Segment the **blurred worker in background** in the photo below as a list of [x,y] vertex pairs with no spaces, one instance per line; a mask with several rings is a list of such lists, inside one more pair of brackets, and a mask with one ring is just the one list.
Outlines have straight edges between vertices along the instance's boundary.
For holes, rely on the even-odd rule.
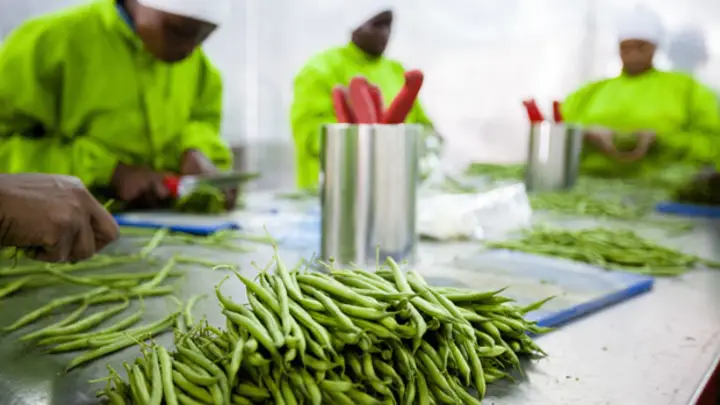
[[716,146],[720,136],[720,115],[717,100],[712,91],[683,72],[663,72],[654,68],[653,63],[655,52],[663,37],[663,25],[655,13],[645,7],[637,7],[622,22],[619,32],[619,51],[624,69],[619,76],[588,84],[567,97],[562,106],[565,121],[583,125],[586,130],[581,167],[582,172],[595,175],[628,177],[649,174],[671,163],[682,163],[696,166],[717,162],[720,152]]
[[[226,15],[231,0],[97,0],[87,4],[29,20],[8,36],[0,46],[0,172],[10,173],[31,172],[53,173],[77,176],[90,188],[108,188],[112,197],[128,203],[132,207],[154,207],[167,202],[168,191],[163,184],[163,176],[169,173],[195,175],[229,169],[232,163],[230,150],[220,136],[222,85],[219,73],[199,47],[213,33]],[[229,204],[234,204],[234,194],[229,192]]]
[[[291,123],[295,146],[297,186],[302,189],[312,189],[318,186],[321,127],[325,124],[336,122],[331,95],[333,87],[337,85],[347,85],[354,76],[363,76],[381,89],[386,107],[391,102],[404,85],[404,68],[401,63],[384,56],[390,39],[395,15],[393,11],[393,2],[386,0],[365,0],[344,7],[345,12],[336,13],[328,23],[341,24],[342,29],[350,38],[350,42],[345,45],[329,49],[311,57],[295,77],[294,84],[294,96],[291,108]],[[426,125],[430,128],[433,124],[417,101],[405,122]],[[340,43],[343,38],[336,38]]]
[[11,247],[20,248],[31,257],[38,260],[56,262],[77,261],[89,258],[117,238],[119,233],[117,225],[108,211],[94,199],[79,179],[70,176],[35,174],[0,174],[0,249]]

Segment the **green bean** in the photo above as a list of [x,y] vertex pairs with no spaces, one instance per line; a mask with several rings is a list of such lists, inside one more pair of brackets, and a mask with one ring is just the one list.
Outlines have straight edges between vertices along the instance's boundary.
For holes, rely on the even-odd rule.
[[89,306],[87,302],[85,302],[65,318],[57,323],[53,324],[41,329],[34,332],[29,333],[21,337],[19,340],[23,341],[35,339],[42,336],[50,331],[64,326],[77,320],[86,310]]
[[159,246],[163,239],[167,236],[169,232],[169,228],[162,228],[155,233],[151,239],[143,248],[140,253],[140,257],[147,257]]
[[298,322],[308,329],[309,333],[325,348],[330,349],[332,348],[331,340],[329,332],[321,325],[316,322],[309,313],[297,304],[291,300],[289,303],[291,314],[295,317]]
[[374,390],[383,395],[391,396],[392,394],[388,387],[379,378],[376,374],[373,365],[373,360],[371,355],[366,353],[362,359],[363,370],[364,374],[368,379],[370,384]]
[[157,351],[160,365],[161,375],[161,383],[164,391],[165,403],[168,405],[178,405],[178,400],[176,395],[172,378],[172,363],[169,355],[166,349],[162,346],[158,346]]
[[245,341],[241,336],[235,344],[232,354],[228,372],[230,378],[229,385],[233,386],[238,373],[242,364],[243,358],[243,353],[245,346]]
[[213,403],[213,397],[204,389],[194,385],[187,380],[183,375],[176,371],[172,371],[173,382],[180,388],[189,395],[195,399],[205,404]]
[[285,404],[290,405],[298,405],[298,401],[296,397],[291,388],[291,386],[287,378],[282,378],[279,383],[280,387],[279,387]]
[[24,277],[13,281],[3,286],[0,290],[0,298],[3,298],[16,292],[26,285],[32,279],[29,277]]
[[244,284],[251,293],[257,296],[257,298],[270,308],[274,313],[281,314],[280,304],[270,292],[261,286],[243,276],[237,272],[235,272],[236,277]]
[[[279,314],[283,330],[283,334],[287,336],[291,333],[293,320],[290,314],[289,305],[289,292],[286,287],[285,281],[278,277],[278,281],[274,283],[275,288],[280,310]],[[278,268],[281,266],[278,258]],[[289,278],[289,273],[287,275]]]
[[359,332],[359,330],[353,322],[335,303],[331,298],[327,296],[322,292],[313,288],[310,294],[313,296],[320,302],[321,302],[327,311],[334,316],[342,328],[352,332]]
[[484,397],[486,389],[486,384],[483,367],[479,357],[474,346],[469,341],[465,340],[463,343],[465,348],[465,351],[468,357],[469,365],[471,370],[475,388],[478,392],[480,398]]
[[130,383],[133,391],[138,396],[134,397],[141,403],[144,404],[148,404],[150,401],[150,396],[149,392],[147,388],[148,384],[142,371],[138,365],[133,365],[130,371],[129,376],[131,381]]
[[206,294],[200,294],[191,297],[188,301],[184,309],[183,315],[186,325],[190,326],[194,324],[194,320],[193,318],[192,311],[198,301],[206,297]]
[[129,306],[129,300],[127,300],[119,305],[109,308],[106,310],[92,315],[80,321],[78,321],[68,325],[60,326],[50,329],[40,336],[51,334],[62,335],[75,334],[94,327],[106,320],[123,311]]
[[315,381],[309,373],[304,367],[299,370],[303,380],[304,386],[308,394],[310,403],[313,405],[322,405],[322,394],[319,387]]
[[437,364],[433,360],[426,352],[417,352],[416,355],[425,369],[427,376],[431,378],[433,383],[438,385],[443,391],[447,392],[451,392],[452,390],[447,381],[443,376],[439,369]]
[[416,396],[418,399],[418,405],[430,405],[430,393],[428,385],[426,379],[422,373],[417,373],[415,377],[415,383],[417,387],[417,392]]
[[202,386],[207,386],[215,384],[218,382],[218,378],[214,377],[204,376],[196,372],[190,367],[178,361],[172,361],[172,366],[190,382],[197,385]]
[[150,359],[152,372],[151,381],[151,388],[149,405],[160,405],[162,401],[163,397],[163,377],[161,373],[161,369],[160,362],[157,351],[154,348],[151,353]]
[[5,332],[11,332],[39,319],[48,314],[54,310],[76,302],[87,301],[91,298],[109,291],[107,287],[100,287],[90,291],[51,300],[48,304],[29,313],[19,319],[9,326],[2,329]]
[[253,320],[242,315],[228,310],[223,310],[223,314],[230,319],[239,327],[246,330],[264,347],[272,354],[279,355],[275,344],[263,326]]
[[236,388],[236,392],[240,395],[256,401],[262,401],[269,398],[271,396],[267,389],[253,384],[248,382],[239,382]]
[[[228,382],[225,375],[222,370],[198,351],[194,350],[190,350],[179,346],[177,349],[179,353],[211,374],[219,378],[219,384],[217,384],[220,388],[222,397],[229,397],[229,391]],[[217,397],[217,394],[213,394],[213,386],[210,387],[211,393],[212,394]]]
[[169,274],[174,268],[176,264],[175,257],[169,259],[166,263],[157,274],[154,278],[147,282],[142,284],[134,289],[133,291],[137,293],[142,293],[148,290],[151,290],[157,287],[167,278]]
[[280,329],[280,325],[273,312],[264,306],[253,294],[248,294],[248,300],[255,313],[265,326],[265,330],[269,333],[276,347],[282,347],[285,343],[285,337]]
[[280,279],[282,283],[290,298],[296,301],[302,299],[302,294],[299,288],[291,277],[289,272],[280,258],[279,258],[277,246],[275,246],[274,249],[275,251],[274,256],[276,263],[276,272]]
[[88,339],[91,343],[96,342],[101,345],[106,344],[124,336],[130,335],[135,336],[135,335],[156,334],[170,327],[175,323],[175,318],[180,314],[177,312],[170,314],[164,318],[153,323],[141,326],[126,330],[123,332],[116,332],[95,336],[91,335]]
[[330,294],[357,304],[357,305],[364,306],[371,308],[381,309],[385,309],[385,306],[376,300],[371,298],[366,297],[356,293],[342,284],[336,281],[318,276],[317,274],[313,275],[298,275],[298,281],[303,284],[316,288]]
[[450,351],[453,361],[460,375],[464,380],[464,385],[469,386],[471,382],[472,371],[468,363],[458,345],[453,341],[449,342]]
[[178,403],[181,405],[204,405],[204,403],[197,401],[191,397],[187,396],[181,392],[178,392],[177,395]]
[[460,400],[461,400],[463,404],[470,405],[481,405],[481,401],[480,401],[469,393],[468,391],[457,382],[453,376],[448,379],[453,391]]
[[126,405],[126,403],[122,396],[115,392],[110,390],[107,390],[103,393],[108,396],[109,401],[110,405]]
[[253,405],[253,402],[248,399],[245,398],[238,395],[233,394],[232,399],[232,404],[235,405]]

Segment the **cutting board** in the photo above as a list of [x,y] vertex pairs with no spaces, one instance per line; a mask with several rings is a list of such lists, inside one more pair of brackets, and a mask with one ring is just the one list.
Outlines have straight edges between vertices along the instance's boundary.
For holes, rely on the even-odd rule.
[[193,234],[198,235],[209,235],[218,231],[230,229],[240,229],[239,224],[228,217],[223,215],[218,216],[208,215],[199,215],[183,214],[167,212],[139,212],[113,215],[120,226],[147,228],[168,228],[173,231]]
[[716,218],[720,218],[720,207],[716,206],[708,206],[688,204],[673,202],[663,202],[656,205],[656,211],[667,214],[682,216],[693,217]]
[[436,285],[454,285],[473,289],[488,290],[509,287],[503,294],[516,300],[519,305],[524,306],[550,296],[556,296],[541,309],[527,315],[543,326],[556,327],[609,306],[652,290],[654,282],[652,277],[617,271],[609,271],[579,262],[501,250],[484,251],[455,259],[449,267],[433,266],[433,270],[424,271],[429,283]]

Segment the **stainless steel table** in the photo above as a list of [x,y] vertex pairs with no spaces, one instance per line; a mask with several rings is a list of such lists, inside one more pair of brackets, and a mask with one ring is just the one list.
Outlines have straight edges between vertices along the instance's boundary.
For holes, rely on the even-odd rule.
[[[658,280],[654,291],[570,324],[539,339],[541,346],[549,353],[549,357],[528,365],[526,377],[516,384],[495,384],[489,389],[486,404],[654,404],[686,404],[691,402],[720,357],[720,271],[693,271],[681,278]],[[97,404],[94,393],[103,384],[89,384],[89,380],[107,375],[106,363],[120,370],[123,361],[129,361],[137,355],[137,348],[129,349],[65,375],[60,374],[72,355],[49,356],[17,342],[18,333],[0,337],[0,405]],[[197,306],[197,317],[206,314],[211,323],[221,325],[223,321],[211,288],[228,274],[204,268],[191,268],[177,296],[185,298],[200,292],[212,295]],[[198,248],[182,248],[184,254],[202,256],[216,261],[239,263],[244,274],[251,275],[257,271],[249,264],[254,260],[261,266],[269,261],[272,251],[267,246],[258,246],[257,251],[247,254],[224,253]],[[0,304],[0,325],[4,325],[65,291],[49,289],[5,300]],[[718,225],[708,225],[672,242],[707,256],[719,258],[720,232]],[[478,249],[475,243],[422,244],[421,261],[435,266]],[[155,299],[149,307],[148,321],[159,319],[174,305],[169,299]],[[222,289],[236,300],[244,301],[244,290],[238,281],[231,277]],[[300,253],[289,251],[282,254],[286,262],[293,263],[300,258]],[[123,240],[115,248],[123,250],[130,249],[131,240]],[[171,348],[171,337],[167,335],[158,340]],[[178,249],[160,248],[160,254],[167,255]]]

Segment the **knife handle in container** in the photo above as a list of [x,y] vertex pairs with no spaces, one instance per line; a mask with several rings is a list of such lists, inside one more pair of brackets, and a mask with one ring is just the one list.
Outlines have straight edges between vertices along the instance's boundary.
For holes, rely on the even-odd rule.
[[177,198],[179,190],[180,184],[180,176],[165,176],[163,179],[163,184],[168,190],[172,198]]
[[349,104],[348,97],[348,93],[347,89],[343,86],[335,86],[332,91],[332,100],[335,113],[336,117],[338,123],[354,123],[355,119],[352,111]]
[[405,73],[405,84],[399,93],[388,108],[384,117],[383,123],[388,124],[400,124],[404,122],[411,110],[416,100],[423,83],[424,77],[422,72],[418,70],[410,70]]
[[553,101],[552,108],[553,106],[553,118],[556,123],[560,123],[563,122],[561,110],[561,103],[558,101]]
[[368,81],[364,77],[358,76],[351,79],[349,86],[349,95],[351,108],[355,114],[357,124],[371,124],[379,122],[376,115],[374,104],[372,98]]
[[384,103],[381,89],[376,85],[370,84],[370,92],[373,103],[375,109],[375,113],[377,122],[382,122],[385,112]]

